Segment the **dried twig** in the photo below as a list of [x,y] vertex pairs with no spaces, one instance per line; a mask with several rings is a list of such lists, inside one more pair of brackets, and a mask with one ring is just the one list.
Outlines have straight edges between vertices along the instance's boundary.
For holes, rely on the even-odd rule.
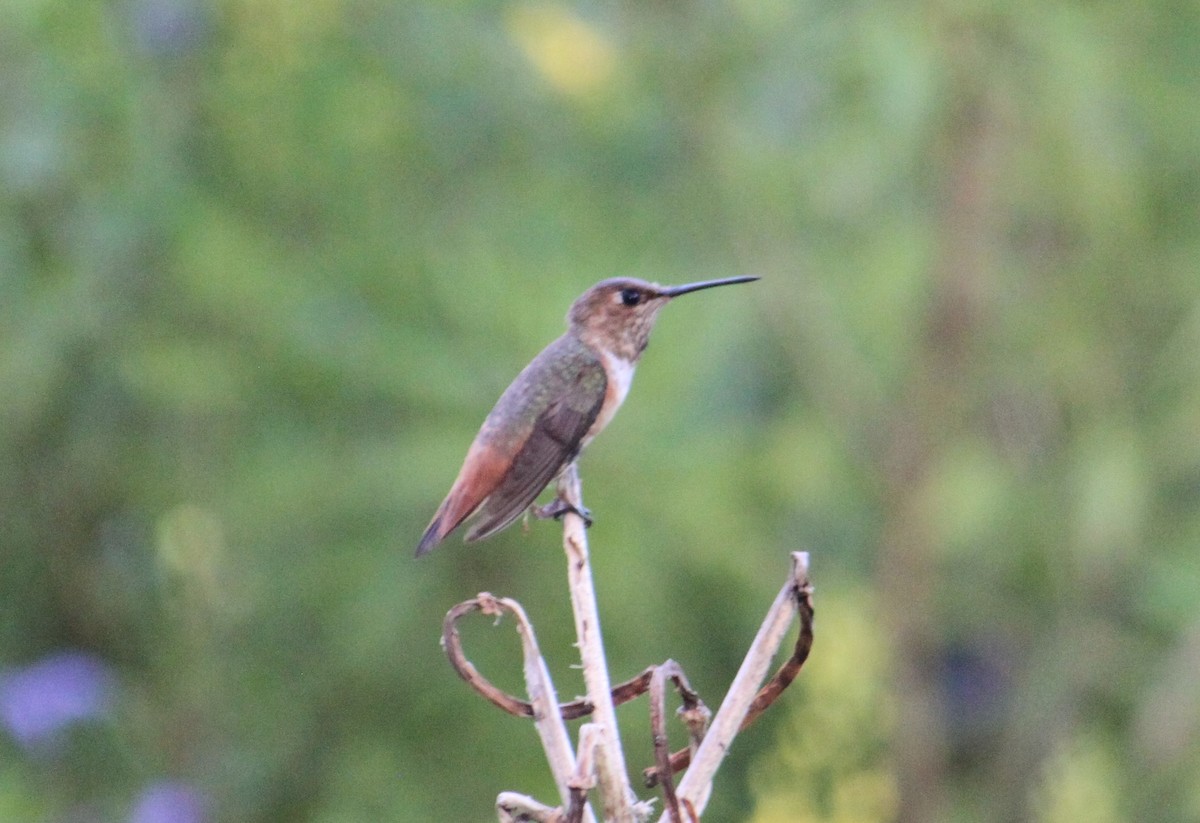
[[461,677],[487,700],[507,712],[516,716],[534,717],[534,709],[531,703],[512,696],[501,690],[480,674],[476,668],[466,657],[463,651],[457,624],[462,617],[473,612],[496,613],[491,604],[505,602],[488,593],[482,593],[477,597],[460,603],[450,609],[444,619],[441,643],[453,668]]
[[579,752],[576,770],[569,782],[571,793],[571,798],[566,816],[566,823],[580,823],[586,807],[586,795],[595,785],[595,753],[600,741],[602,730],[593,724],[589,723],[581,726],[579,736]]
[[[530,709],[564,807],[573,804],[574,796],[570,783],[576,770],[575,758],[565,724],[559,711],[552,681],[538,646],[533,629],[519,602],[506,598],[498,598],[488,593],[482,593],[474,599],[458,605],[447,614],[444,624],[443,642],[453,666],[465,680],[495,703],[511,711],[520,707],[502,704],[513,702],[511,698],[480,676],[474,666],[462,656],[461,644],[456,625],[458,618],[471,611],[478,610],[485,614],[498,616],[507,611],[515,617],[522,644],[525,680],[531,700]],[[581,807],[579,820],[584,818],[595,823],[592,810]]]
[[679,669],[673,660],[669,660],[655,669],[650,688],[650,721],[655,760],[662,778],[661,783],[666,813],[673,823],[680,823],[679,806],[670,769],[669,742],[666,729],[665,712],[665,684],[672,668]]
[[655,668],[650,687],[650,719],[655,759],[660,776],[666,811],[673,823],[682,823],[678,798],[675,791],[670,765],[669,742],[666,729],[665,712],[666,681],[670,680],[675,683],[683,702],[680,712],[688,726],[693,744],[697,745],[704,735],[709,713],[699,696],[690,686],[682,669],[674,660],[669,660]]
[[[453,667],[463,679],[490,702],[512,715],[534,718],[564,805],[551,808],[523,795],[505,792],[496,800],[501,823],[596,823],[587,799],[588,792],[599,785],[607,822],[632,823],[648,818],[653,802],[637,802],[629,786],[613,708],[647,691],[651,693],[651,724],[656,766],[645,771],[647,786],[662,784],[665,810],[662,819],[674,823],[696,823],[708,802],[713,777],[734,736],[770,706],[795,678],[809,654],[813,640],[811,590],[807,578],[807,553],[793,553],[793,574],[772,606],[710,729],[708,710],[689,684],[681,668],[671,659],[611,689],[604,657],[582,518],[572,512],[564,516],[564,546],[569,560],[569,578],[588,698],[559,705],[532,628],[518,602],[484,593],[451,609],[445,617],[442,642]],[[456,622],[475,611],[493,615],[513,613],[521,637],[529,702],[506,693],[482,676],[464,654]],[[683,703],[679,712],[689,731],[689,748],[669,754],[665,715],[666,682],[674,682]],[[793,653],[766,685],[754,692],[797,612],[802,623]],[[581,727],[579,757],[572,752],[564,720],[594,714],[596,720]],[[579,507],[579,484],[576,472],[565,473],[558,493]],[[672,777],[692,765],[677,789]]]
[[513,792],[502,792],[497,799],[496,806],[500,823],[567,823],[560,809],[547,806],[528,796]]
[[[506,712],[518,717],[534,718],[534,708],[532,703],[503,691],[478,671],[465,655],[456,625],[458,621],[468,614],[482,610],[476,597],[456,605],[446,615],[441,643],[454,670],[484,698]],[[649,667],[638,675],[613,687],[611,693],[614,705],[619,706],[634,699],[647,692],[655,667]],[[564,720],[575,720],[590,715],[593,710],[592,701],[582,698],[558,705],[558,711]]]
[[[592,720],[601,730],[597,753],[597,777],[606,820],[623,821],[636,821],[635,802],[621,745],[600,629],[598,609],[591,573],[585,522],[579,514],[570,511],[563,517],[564,547],[568,562],[568,578],[587,695],[593,706]],[[573,463],[560,475],[558,494],[578,511],[582,509],[581,485],[576,467]]]
[[[792,654],[755,696],[741,724],[739,731],[748,727],[771,705],[796,677],[810,653],[813,641],[813,607],[811,599],[811,589],[805,574],[803,584],[795,583],[796,577],[790,584],[797,602],[800,621],[800,629]],[[670,760],[671,773],[679,773],[688,768],[694,753],[695,746],[672,753]],[[646,787],[653,788],[659,784],[660,766],[646,768],[643,774]]]
[[774,602],[728,692],[678,789],[679,802],[690,804],[695,817],[702,814],[711,793],[712,779],[757,696],[757,686],[765,675],[770,662],[803,602],[807,602],[810,589],[807,577],[808,555],[804,552],[794,552],[792,574]]

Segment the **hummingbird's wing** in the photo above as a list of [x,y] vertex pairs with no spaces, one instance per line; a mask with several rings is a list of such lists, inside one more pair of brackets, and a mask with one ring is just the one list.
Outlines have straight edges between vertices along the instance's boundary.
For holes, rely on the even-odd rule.
[[483,504],[479,520],[466,535],[466,541],[471,542],[485,538],[507,527],[523,513],[554,478],[578,455],[584,438],[599,414],[605,398],[603,369],[597,364],[594,371],[581,375],[581,379],[601,381],[600,390],[584,394],[591,402],[589,406],[573,403],[569,394],[552,403],[537,420],[528,438],[514,459],[513,467]]
[[514,521],[566,464],[578,453],[583,439],[597,417],[608,387],[604,369],[597,357],[574,338],[566,334],[546,348],[515,380],[501,396],[471,445],[459,475],[425,531],[416,551],[418,557],[430,551],[470,515],[482,509],[481,522],[472,529],[466,540],[476,540],[494,533]]

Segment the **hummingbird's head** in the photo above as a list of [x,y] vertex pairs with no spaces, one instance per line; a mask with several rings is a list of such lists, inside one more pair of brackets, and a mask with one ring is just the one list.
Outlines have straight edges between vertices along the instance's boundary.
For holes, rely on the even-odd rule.
[[717,286],[758,280],[753,276],[741,276],[676,286],[664,286],[634,278],[615,278],[602,281],[591,287],[573,303],[567,317],[570,328],[577,333],[584,342],[596,349],[610,352],[629,362],[636,362],[646,346],[658,313],[663,306],[673,298],[690,292]]
[[634,278],[613,278],[599,283],[589,289],[573,303],[567,318],[570,326],[588,344],[597,349],[610,352],[625,360],[635,362],[645,348],[658,312],[669,299],[659,285]]

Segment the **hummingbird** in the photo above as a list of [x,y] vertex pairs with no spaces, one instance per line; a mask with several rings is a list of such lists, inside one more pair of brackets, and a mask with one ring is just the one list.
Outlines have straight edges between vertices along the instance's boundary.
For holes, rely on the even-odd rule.
[[484,539],[507,527],[529,509],[538,518],[559,517],[572,510],[590,524],[590,515],[559,497],[543,507],[532,506],[535,500],[609,423],[627,395],[636,369],[660,310],[674,297],[713,287],[755,281],[757,276],[740,276],[666,287],[635,278],[612,278],[595,284],[574,301],[567,315],[567,331],[538,354],[502,394],[472,442],[456,480],[430,522],[416,549],[417,558],[429,552],[468,517],[479,515],[464,539],[468,542]]

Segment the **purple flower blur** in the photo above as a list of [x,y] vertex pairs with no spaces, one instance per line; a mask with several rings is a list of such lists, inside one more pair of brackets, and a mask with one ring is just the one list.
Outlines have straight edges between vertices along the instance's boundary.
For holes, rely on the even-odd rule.
[[113,675],[99,658],[82,652],[68,651],[50,655],[32,664],[0,671],[0,722],[21,745],[28,748],[40,745],[55,738],[70,724],[81,721],[101,718],[107,714],[112,704]]
[[147,53],[162,57],[185,54],[200,45],[208,29],[205,4],[196,0],[136,0],[130,7],[135,42]]
[[142,793],[129,818],[129,823],[205,823],[207,819],[204,798],[198,791],[184,783],[169,781],[163,781],[153,784]]

